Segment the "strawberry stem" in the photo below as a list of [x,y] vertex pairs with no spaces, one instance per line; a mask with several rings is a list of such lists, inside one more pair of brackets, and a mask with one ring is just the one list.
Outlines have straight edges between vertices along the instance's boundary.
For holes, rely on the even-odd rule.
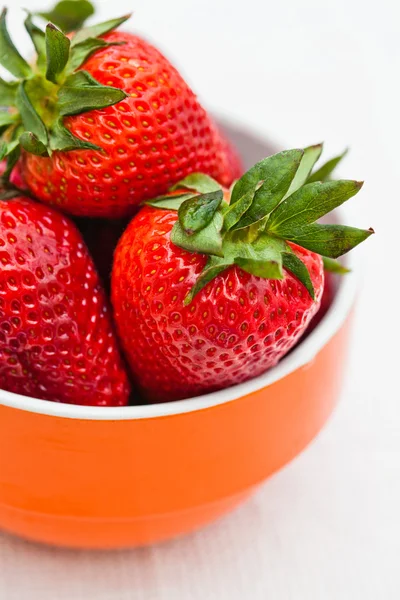
[[79,30],[87,19],[94,14],[95,10],[92,4],[89,0],[61,0],[50,11],[35,13],[39,16],[53,23],[63,31],[67,33],[73,31]]
[[[4,158],[12,154],[17,146],[23,147],[26,152],[42,155],[50,155],[55,151],[64,151],[100,148],[77,138],[64,127],[64,117],[110,106],[119,102],[128,96],[124,91],[110,86],[101,85],[85,71],[77,71],[94,51],[112,45],[99,37],[124,23],[129,17],[123,17],[78,30],[71,40],[53,22],[47,25],[45,32],[33,22],[33,16],[29,13],[24,23],[37,52],[36,65],[32,68],[20,54],[12,41],[7,29],[6,20],[7,11],[5,8],[0,17],[0,64],[20,81],[8,82],[0,78],[0,91],[3,106],[16,108],[11,119],[0,119],[0,151]],[[82,23],[93,11],[90,3],[83,0],[63,0],[49,13],[41,13],[47,17],[54,14],[57,22],[67,30],[71,24]],[[69,13],[71,17],[68,26],[66,18]],[[10,171],[2,176],[5,182]]]
[[[174,186],[173,190],[179,190],[181,194],[157,199],[147,204],[163,209],[178,210],[178,218],[171,233],[171,242],[185,250],[209,255],[208,261],[185,301],[189,303],[204,286],[221,272],[235,264],[256,277],[279,279],[283,278],[283,268],[290,272],[302,282],[310,295],[314,300],[314,291],[312,281],[306,265],[293,251],[288,242],[293,242],[304,248],[324,256],[327,264],[336,272],[346,271],[334,259],[344,254],[369,237],[374,231],[338,225],[322,225],[318,220],[357,194],[362,186],[361,182],[343,180],[307,183],[314,166],[321,154],[322,145],[318,144],[307,148],[284,151],[264,159],[255,165],[236,182],[231,191],[230,204],[223,201],[222,190],[204,192],[204,175],[194,174]],[[315,172],[329,176],[332,171],[332,161],[329,166]]]

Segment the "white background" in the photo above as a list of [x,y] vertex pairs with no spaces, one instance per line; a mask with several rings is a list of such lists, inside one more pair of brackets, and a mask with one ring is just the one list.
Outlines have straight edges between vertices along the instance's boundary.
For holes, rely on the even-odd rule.
[[[325,140],[331,154],[350,144],[352,151],[342,169],[342,175],[367,181],[364,189],[354,202],[356,225],[375,227],[377,234],[365,250],[366,264],[360,296],[348,375],[340,406],[324,431],[305,453],[266,484],[255,497],[229,517],[193,536],[155,548],[116,553],[69,552],[39,547],[0,534],[0,598],[6,600],[198,600],[398,600],[400,596],[400,488],[399,283],[398,250],[399,190],[399,138],[400,10],[398,0],[284,0],[197,0],[104,0],[98,4],[102,16],[107,18],[134,9],[135,13],[130,26],[153,40],[174,61],[207,105],[246,122],[276,142],[292,147]],[[17,18],[22,17],[15,8],[11,13],[12,31],[18,35]],[[43,2],[13,1],[9,4],[39,7]]]

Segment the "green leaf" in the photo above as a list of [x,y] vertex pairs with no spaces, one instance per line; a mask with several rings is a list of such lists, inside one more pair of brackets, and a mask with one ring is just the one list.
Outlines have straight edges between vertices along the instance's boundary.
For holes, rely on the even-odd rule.
[[171,241],[176,245],[190,252],[210,254],[218,256],[222,256],[222,240],[221,231],[223,223],[223,216],[217,211],[209,225],[200,231],[191,235],[187,235],[180,223],[179,220],[175,223],[171,233]]
[[32,14],[28,12],[27,16],[24,23],[26,29],[29,35],[36,50],[37,54],[37,64],[39,68],[44,68],[46,61],[46,37],[44,32],[32,22]]
[[[8,156],[13,155],[14,151],[17,151],[19,147],[19,138],[23,131],[22,125],[18,125],[11,130],[11,135],[7,135],[7,139],[0,140],[0,160],[4,160]],[[4,172],[2,178],[4,181]]]
[[32,75],[32,70],[26,60],[22,57],[13,43],[10,37],[7,29],[6,20],[7,9],[4,8],[0,17],[0,64],[13,75],[18,78],[25,78]]
[[330,176],[337,166],[348,153],[348,149],[345,149],[343,153],[333,158],[328,161],[317,170],[311,174],[306,183],[310,183],[314,182],[319,181],[323,182],[328,180]]
[[[338,225],[322,225],[315,222],[357,193],[362,185],[360,182],[342,180],[304,184],[321,152],[321,145],[306,148],[304,155],[302,150],[290,150],[260,161],[233,185],[230,205],[223,198],[223,190],[208,192],[201,196],[194,195],[188,199],[186,194],[178,193],[181,187],[194,186],[198,189],[208,189],[198,174],[173,187],[178,191],[177,197],[163,196],[148,204],[159,208],[178,209],[180,216],[171,233],[171,242],[190,252],[210,255],[207,264],[186,299],[187,304],[209,282],[230,266],[235,265],[257,277],[279,279],[284,277],[284,268],[300,280],[314,299],[314,290],[310,274],[305,264],[292,250],[287,242],[291,241],[324,257],[325,264],[334,272],[345,271],[334,259],[352,249],[372,234],[373,230],[364,230]],[[288,197],[288,189],[292,189],[301,186]]]
[[79,70],[79,71],[68,76],[64,84],[68,87],[81,87],[90,86],[88,87],[94,86],[94,87],[102,85],[90,74],[84,70]]
[[18,88],[16,99],[16,105],[19,111],[24,126],[27,131],[32,131],[39,140],[41,142],[46,145],[48,141],[47,131],[45,126],[39,115],[38,115],[33,106],[26,91],[25,86],[27,82],[22,82]]
[[231,184],[229,188],[229,197],[231,197],[233,190],[238,181],[238,179],[235,179]]
[[255,191],[251,189],[238,199],[234,204],[230,203],[229,208],[226,210],[224,218],[224,230],[228,231],[234,227],[238,223],[249,208],[252,204],[254,196]]
[[77,69],[96,51],[102,48],[118,45],[123,45],[127,42],[119,42],[109,43],[99,38],[89,38],[78,44],[72,48],[70,60],[68,66],[68,72],[71,73]]
[[230,204],[234,204],[246,193],[251,190],[256,191],[258,185],[269,177],[271,177],[271,163],[283,159],[288,152],[291,156],[302,155],[303,151],[301,150],[288,150],[266,158],[260,161],[244,174],[235,184],[232,191]]
[[212,220],[223,199],[223,193],[221,189],[219,190],[193,197],[184,201],[181,205],[178,211],[179,221],[186,234],[191,235],[205,228]]
[[[0,160],[3,160],[6,156],[7,160],[6,168],[2,174],[1,177],[2,184],[7,187],[11,173],[13,169],[18,161],[20,157],[20,146],[18,140],[14,140],[8,144],[6,155]],[[0,155],[3,153],[0,151]]]
[[273,261],[265,261],[254,259],[249,259],[238,257],[235,260],[235,264],[245,271],[257,277],[268,279],[274,279],[278,280],[282,278],[281,261],[280,263]]
[[130,14],[124,16],[120,18],[114,19],[89,27],[83,28],[73,37],[72,42],[73,47],[80,43],[89,38],[95,38],[103,35],[117,28],[129,19],[131,15]]
[[186,194],[167,195],[158,197],[152,200],[144,202],[145,204],[150,206],[162,209],[173,210],[178,211],[183,202],[188,199],[195,197],[197,195],[194,193],[184,193]]
[[19,140],[20,144],[27,152],[40,156],[44,155],[48,155],[47,147],[31,132],[24,132],[21,136]]
[[309,293],[312,299],[315,300],[315,293],[313,284],[308,269],[302,260],[295,254],[290,252],[282,253],[282,259],[284,268],[292,273],[305,287]]
[[53,126],[50,132],[50,147],[52,151],[61,151],[65,152],[73,150],[81,150],[85,149],[92,150],[102,150],[102,148],[88,142],[81,140],[72,134],[63,124],[63,119],[59,119]]
[[362,182],[343,180],[339,180],[322,183],[318,182],[304,185],[296,192],[281,203],[271,214],[267,226],[268,230],[283,238],[288,239],[291,232],[314,222],[342,204],[357,193],[362,187]]
[[211,281],[221,273],[231,266],[232,263],[225,263],[223,259],[219,259],[213,256],[209,258],[209,259],[204,269],[196,281],[195,285],[191,289],[187,295],[184,301],[185,306],[190,304],[195,296]]
[[286,240],[294,242],[303,247],[324,256],[331,258],[337,258],[351,250],[375,232],[372,229],[368,230],[364,230],[346,226],[338,225],[323,225],[315,223],[306,226],[302,229],[297,230],[286,236]]
[[71,42],[60,30],[51,23],[49,23],[46,28],[46,47],[47,65],[46,76],[47,80],[57,84],[68,62]]
[[9,126],[15,124],[18,118],[18,115],[7,112],[0,112],[0,128],[2,128],[5,126]]
[[117,103],[128,96],[125,92],[116,88],[101,85],[85,71],[80,71],[68,77],[64,85],[60,89],[58,94],[59,102],[58,106],[59,110],[59,114],[63,116],[81,114],[88,111],[107,107]]
[[262,169],[262,175],[263,183],[255,193],[253,201],[250,207],[240,220],[235,226],[236,229],[248,226],[262,219],[266,216],[278,205],[285,195],[293,179],[298,171],[301,161],[304,156],[302,150],[292,150],[279,153],[267,158],[263,163]]
[[3,176],[1,176],[0,179],[0,200],[9,200],[20,196],[26,193],[13,186],[8,187],[8,186],[5,182],[4,184]]
[[237,264],[242,268],[252,274],[261,277],[281,279],[283,275],[282,270],[282,253],[286,248],[286,242],[262,233],[255,239],[249,238],[247,230],[239,230],[233,231],[224,238],[223,245],[223,252],[225,260],[230,259],[231,262]]
[[222,189],[221,185],[211,177],[202,173],[193,173],[177,183],[169,189],[173,191],[183,188],[187,188],[192,189],[202,194],[204,194]]
[[0,106],[15,106],[15,102],[16,94],[18,87],[19,83],[14,81],[10,82],[4,80],[0,77]]
[[350,272],[350,269],[349,269],[344,266],[338,261],[328,257],[324,256],[323,257],[323,262],[325,271],[327,271],[331,273],[340,274],[345,274]]
[[8,152],[9,144],[6,142],[2,140],[0,140],[0,161],[3,161],[6,156],[7,156]]
[[282,279],[283,275],[282,270],[282,264],[281,251],[286,248],[286,243],[281,240],[262,234],[257,240],[255,244],[249,243],[246,238],[246,232],[243,230],[230,232],[225,238],[223,244],[223,257],[211,256],[202,272],[185,300],[185,304],[190,303],[196,294],[218,275],[229,267],[235,264],[244,270],[255,276],[276,279]]
[[80,29],[85,21],[94,14],[94,6],[87,0],[61,0],[53,9],[47,12],[37,13],[42,17],[53,23],[66,33]]
[[304,149],[304,153],[299,167],[297,172],[284,198],[286,198],[291,195],[295,192],[305,184],[315,164],[318,160],[322,153],[323,145],[321,144],[315,144],[317,145],[310,146]]

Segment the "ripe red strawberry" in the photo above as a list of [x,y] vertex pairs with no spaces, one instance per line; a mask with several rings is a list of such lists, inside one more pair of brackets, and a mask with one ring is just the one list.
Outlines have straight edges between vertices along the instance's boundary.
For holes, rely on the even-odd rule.
[[45,38],[28,17],[27,26],[38,50],[38,75],[20,56],[4,33],[5,13],[3,13],[0,41],[8,49],[0,58],[4,67],[22,80],[22,87],[2,81],[0,87],[5,103],[18,109],[19,113],[10,113],[3,138],[8,144],[7,153],[15,152],[15,143],[19,141],[24,150],[24,178],[31,192],[39,199],[74,215],[113,217],[130,216],[141,202],[165,192],[174,183],[192,172],[201,171],[214,177],[226,186],[241,175],[238,157],[177,71],[161,53],[145,41],[130,33],[114,31],[127,17],[78,31],[70,40],[51,24],[47,26]]
[[130,388],[117,346],[104,293],[92,261],[77,229],[69,220],[53,210],[23,197],[18,197],[8,201],[0,201],[0,388],[36,398],[68,403],[103,406],[118,406],[127,404]]
[[[26,187],[22,177],[21,170],[21,166],[18,162],[13,169],[10,175],[10,183],[20,189],[26,189]],[[6,169],[6,161],[0,161],[0,177],[2,173],[3,174]],[[1,188],[1,181],[0,184],[0,191],[4,191]]]
[[164,401],[189,397],[228,386],[258,375],[274,365],[290,348],[302,333],[319,306],[323,284],[322,261],[317,255],[295,248],[296,255],[303,258],[311,271],[313,284],[317,291],[315,302],[302,285],[291,273],[286,273],[283,282],[255,277],[235,266],[229,268],[197,295],[189,306],[184,306],[184,300],[208,260],[206,255],[190,253],[172,244],[169,235],[178,218],[176,212],[147,207],[132,222],[118,247],[114,270],[113,296],[115,312],[120,336],[133,372],[151,400]]
[[223,388],[261,374],[280,360],[301,336],[320,306],[324,277],[321,250],[333,257],[345,252],[369,236],[372,232],[338,226],[328,227],[316,224],[316,220],[355,194],[361,187],[359,183],[350,181],[304,184],[321,151],[319,146],[304,150],[291,150],[268,158],[256,165],[235,184],[229,204],[223,200],[223,192],[215,182],[200,175],[189,177],[179,185],[187,193],[158,199],[140,211],[124,233],[116,250],[112,279],[112,297],[119,334],[132,370],[140,386],[151,400],[166,401],[189,397]]

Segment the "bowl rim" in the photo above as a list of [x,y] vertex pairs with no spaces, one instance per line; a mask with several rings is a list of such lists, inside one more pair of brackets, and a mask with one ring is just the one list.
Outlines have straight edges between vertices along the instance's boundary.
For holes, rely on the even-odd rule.
[[[82,420],[107,421],[126,421],[167,417],[209,409],[239,399],[273,384],[312,362],[319,353],[341,328],[346,320],[353,306],[358,285],[360,261],[355,252],[345,256],[344,264],[351,272],[340,278],[331,308],[318,325],[289,355],[285,357],[275,366],[263,374],[248,381],[214,392],[191,398],[166,403],[115,407],[103,407],[74,405],[37,399],[0,389],[0,405],[32,413],[55,417]],[[253,126],[234,117],[228,119],[226,113],[217,115],[217,119],[225,125],[244,132],[263,143],[268,142],[267,135],[255,130]],[[342,207],[338,212],[342,223],[348,225],[348,211]]]

